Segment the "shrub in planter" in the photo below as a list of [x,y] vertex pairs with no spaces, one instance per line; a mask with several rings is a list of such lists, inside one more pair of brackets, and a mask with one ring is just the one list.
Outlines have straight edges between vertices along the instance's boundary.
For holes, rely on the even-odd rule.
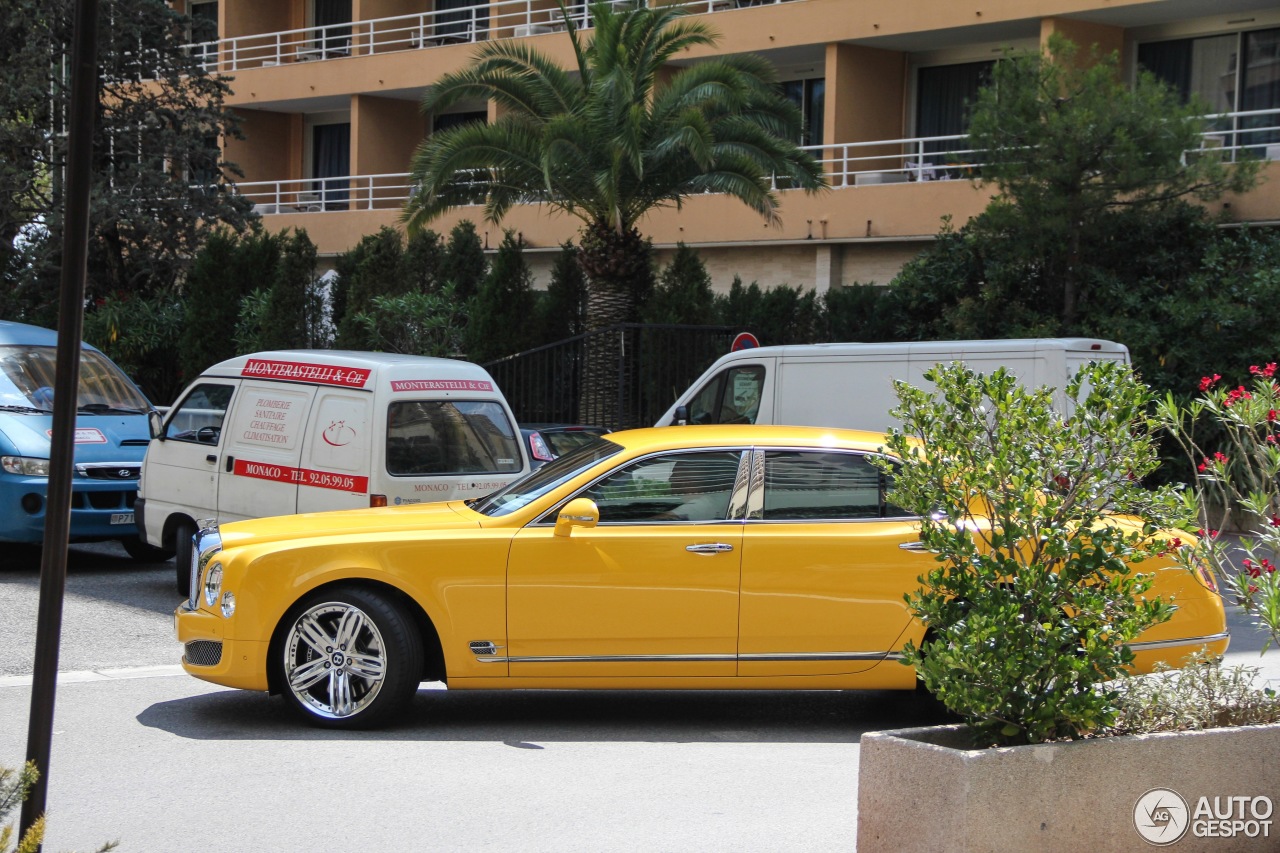
[[[1201,379],[1199,397],[1181,407],[1170,393],[1159,406],[1159,415],[1192,464],[1194,477],[1187,501],[1193,512],[1205,520],[1209,535],[1201,541],[1203,553],[1225,581],[1229,591],[1269,636],[1267,646],[1280,639],[1280,572],[1275,571],[1280,549],[1280,387],[1276,380],[1277,363],[1251,367],[1251,383],[1229,387],[1217,373]],[[1217,531],[1234,530],[1242,535],[1239,553]]]
[[897,382],[900,405],[893,413],[904,426],[889,434],[888,447],[904,464],[894,468],[890,501],[921,516],[921,542],[937,555],[937,564],[906,600],[928,629],[924,639],[904,651],[926,688],[951,710],[965,718],[982,744],[1008,745],[1077,738],[1110,724],[1116,715],[1116,691],[1105,689],[1134,659],[1126,643],[1172,614],[1170,603],[1142,598],[1152,579],[1134,567],[1172,547],[1167,529],[1186,524],[1185,506],[1172,488],[1145,489],[1140,481],[1159,465],[1149,391],[1125,366],[1108,363],[1085,366],[1062,391],[1026,389],[1004,369],[983,376],[959,364],[935,367],[924,375],[936,388],[930,392]]

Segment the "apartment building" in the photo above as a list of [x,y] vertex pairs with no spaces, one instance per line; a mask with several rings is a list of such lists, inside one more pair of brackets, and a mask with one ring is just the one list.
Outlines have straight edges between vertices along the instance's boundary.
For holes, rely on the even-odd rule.
[[[965,107],[998,57],[1008,48],[1035,49],[1057,32],[1080,44],[1120,51],[1126,74],[1135,75],[1139,64],[1211,105],[1215,117],[1203,147],[1280,160],[1280,4],[1266,0],[697,0],[681,4],[721,36],[716,52],[754,52],[769,58],[807,121],[802,143],[816,151],[833,189],[816,197],[782,189],[782,225],[771,227],[739,202],[713,194],[694,198],[680,210],[657,211],[640,225],[663,254],[682,241],[699,249],[717,288],[727,288],[734,274],[769,285],[783,282],[821,290],[855,281],[885,282],[938,231],[944,215],[959,224],[985,207],[990,192],[968,179],[968,166],[982,161],[965,143]],[[410,191],[407,172],[413,149],[431,132],[457,123],[493,119],[486,103],[461,104],[429,125],[418,106],[431,81],[466,64],[479,41],[518,38],[571,66],[564,16],[590,27],[587,7],[537,0],[175,0],[193,19],[192,48],[231,83],[245,138],[226,142],[226,155],[245,172],[238,189],[253,200],[269,229],[304,228],[329,258],[385,225],[397,225],[399,210]],[[440,219],[435,230],[446,232],[459,219],[470,218],[495,248],[505,227],[522,233],[537,272],[545,272],[558,245],[575,235],[578,221],[531,205],[513,211],[499,227],[483,222],[479,208]],[[1280,165],[1267,165],[1260,188],[1220,203],[1236,222],[1280,222]],[[691,65],[712,54],[704,49],[680,60]]]

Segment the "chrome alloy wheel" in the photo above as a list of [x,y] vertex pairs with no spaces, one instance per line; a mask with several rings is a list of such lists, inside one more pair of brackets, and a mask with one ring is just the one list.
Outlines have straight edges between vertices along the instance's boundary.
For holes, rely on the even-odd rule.
[[310,606],[295,619],[284,641],[284,673],[289,691],[309,712],[326,719],[339,720],[358,715],[375,701],[386,680],[387,667],[386,648],[382,635],[375,623],[363,610],[349,602],[329,601]]

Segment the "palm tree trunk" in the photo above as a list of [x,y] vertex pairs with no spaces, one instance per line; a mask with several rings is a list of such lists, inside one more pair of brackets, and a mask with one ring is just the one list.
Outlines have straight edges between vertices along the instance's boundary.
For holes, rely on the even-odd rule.
[[616,428],[636,426],[626,404],[628,387],[632,380],[621,329],[605,333],[599,330],[638,319],[638,308],[653,286],[652,247],[635,228],[620,232],[603,223],[594,223],[583,229],[579,261],[587,281],[586,320],[588,332],[599,332],[588,337],[585,345],[581,395],[578,409],[580,422]]

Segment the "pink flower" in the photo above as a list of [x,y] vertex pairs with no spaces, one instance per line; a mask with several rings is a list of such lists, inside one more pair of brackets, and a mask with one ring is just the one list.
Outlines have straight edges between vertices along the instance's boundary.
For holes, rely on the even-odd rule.
[[1206,391],[1222,378],[1219,374],[1213,374],[1211,377],[1209,376],[1202,377],[1199,384],[1199,391]]

